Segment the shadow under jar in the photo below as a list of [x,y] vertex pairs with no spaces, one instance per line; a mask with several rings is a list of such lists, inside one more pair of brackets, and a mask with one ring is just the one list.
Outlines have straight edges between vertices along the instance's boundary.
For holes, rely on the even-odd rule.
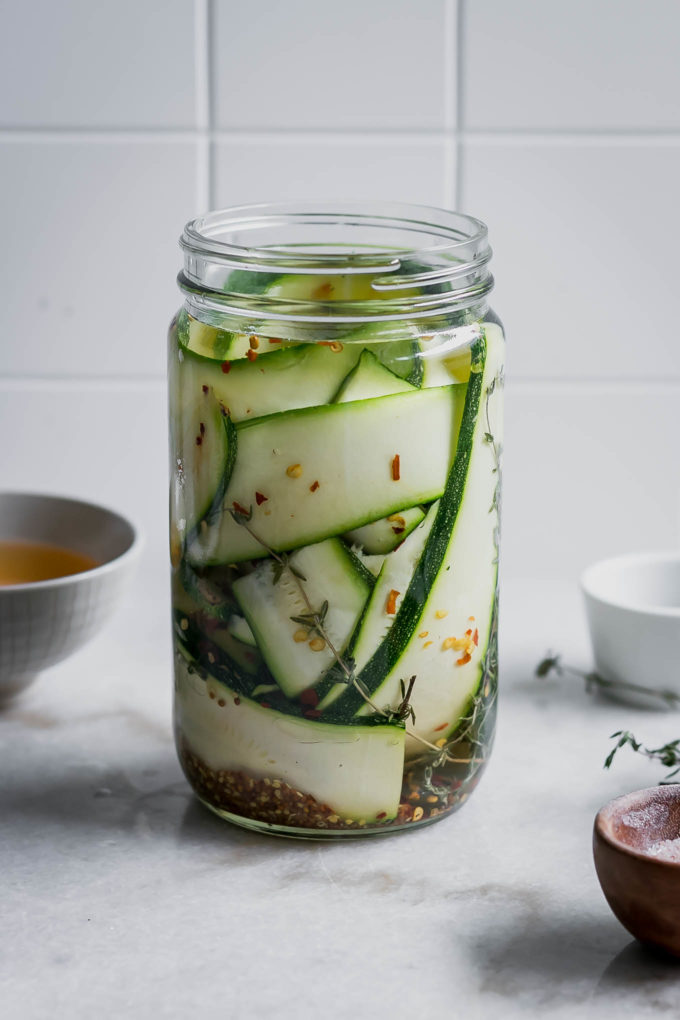
[[245,206],[216,212],[188,224],[183,233],[184,268],[178,279],[186,300],[170,327],[171,543],[177,748],[185,773],[200,799],[221,817],[252,829],[297,837],[334,838],[384,834],[429,823],[459,808],[477,783],[492,748],[497,690],[498,561],[504,336],[501,325],[488,306],[490,251],[485,224],[468,216],[416,205],[282,205]]

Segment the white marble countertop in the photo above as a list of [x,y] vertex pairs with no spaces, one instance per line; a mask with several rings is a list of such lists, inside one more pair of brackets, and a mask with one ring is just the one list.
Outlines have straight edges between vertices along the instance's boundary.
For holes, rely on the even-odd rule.
[[53,1017],[179,1018],[436,1017],[618,1017],[622,1009],[637,1018],[678,1015],[680,966],[653,956],[634,942],[609,911],[594,874],[590,845],[593,816],[600,804],[630,788],[655,785],[660,770],[627,751],[609,774],[601,769],[612,731],[624,726],[647,741],[670,739],[680,731],[679,716],[647,712],[594,699],[577,682],[533,680],[532,668],[550,645],[587,665],[588,651],[577,591],[558,584],[506,583],[502,611],[502,693],[497,748],[479,789],[459,813],[427,829],[379,840],[324,844],[279,840],[242,832],[213,817],[194,800],[177,764],[169,732],[171,691],[168,614],[163,585],[147,581],[93,645],[45,676],[0,716],[0,798],[2,901],[0,1011],[8,1020]]

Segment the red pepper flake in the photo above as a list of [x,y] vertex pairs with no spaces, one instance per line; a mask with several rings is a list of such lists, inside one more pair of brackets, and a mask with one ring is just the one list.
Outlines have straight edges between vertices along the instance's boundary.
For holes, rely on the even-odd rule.
[[307,709],[303,714],[306,718],[311,719],[316,719],[321,718],[322,712],[316,709]]
[[459,666],[464,665],[471,661],[471,656],[469,652],[465,652],[465,653],[460,659],[456,660],[456,665]]
[[231,363],[228,361],[223,361],[221,364],[221,369],[224,374],[228,374],[230,371],[231,367]]
[[445,729],[450,725],[448,724],[450,723],[446,722],[435,728],[434,732],[438,732]]
[[333,285],[330,281],[326,281],[316,288],[312,293],[312,299],[317,300],[322,300],[329,297],[333,291]]
[[476,627],[472,638],[472,639],[475,646],[478,646],[479,642],[479,633],[477,628]]
[[316,479],[310,486],[310,490],[311,492],[315,492],[319,487],[320,483]]
[[240,514],[245,515],[243,516],[248,516],[248,511],[238,502],[234,501],[232,504],[233,508]]
[[204,385],[206,384],[202,385],[202,391],[204,394],[208,394],[209,390],[209,389],[208,385]]
[[199,431],[202,438],[205,434],[205,424],[201,421],[199,425]]
[[237,696],[235,696],[233,700],[235,705],[237,706],[240,705],[240,698]]
[[472,631],[473,630],[469,629],[465,631],[466,636],[470,637],[472,635]]
[[256,491],[255,495],[255,499],[258,506],[267,501],[268,501],[268,497],[257,491]]
[[387,812],[383,811],[376,815],[376,820],[381,820],[385,818],[386,817],[386,813]]
[[270,709],[271,707],[270,703],[263,701],[261,702],[260,703],[261,707],[263,707],[267,709]]
[[250,347],[246,353],[246,356],[249,361],[254,362],[257,358],[257,352]]
[[304,705],[309,706],[313,708],[317,706],[319,702],[319,698],[317,692],[312,688],[307,688],[300,693],[300,702]]
[[386,603],[386,607],[385,612],[389,615],[394,615],[396,611],[396,600],[400,593],[398,590],[392,589],[389,593]]
[[283,341],[279,338],[268,338],[268,342],[271,344],[279,344]]
[[199,434],[199,436],[197,436],[195,441],[197,446],[201,446],[202,444],[202,438]]
[[400,480],[400,457],[398,453],[392,458],[391,469],[392,480],[396,481]]
[[396,526],[392,528],[393,533],[397,535],[402,534],[404,533],[405,529],[404,527],[396,527]]

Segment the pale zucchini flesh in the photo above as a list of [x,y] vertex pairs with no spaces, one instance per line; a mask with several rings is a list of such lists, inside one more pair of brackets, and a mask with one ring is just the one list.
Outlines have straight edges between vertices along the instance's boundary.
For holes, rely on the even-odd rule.
[[387,517],[346,533],[343,538],[354,546],[358,546],[366,553],[370,555],[385,555],[399,546],[424,519],[425,513],[421,507],[412,507],[397,512]]
[[410,383],[382,365],[378,358],[369,350],[364,350],[361,354],[358,362],[345,379],[334,399],[334,403],[343,403],[399,393],[412,391],[414,387]]
[[330,356],[327,346],[312,344],[299,344],[273,351],[264,357],[259,355],[253,360],[241,357],[231,362],[227,357],[222,362],[195,355],[188,351],[180,351],[181,357],[178,382],[182,392],[200,392],[205,385],[210,388],[234,422],[238,422],[296,408],[326,404],[331,400],[349,371],[359,358],[360,349],[347,344]]
[[368,822],[395,818],[399,806],[404,758],[404,729],[397,725],[327,725],[315,720],[292,717],[253,701],[210,676],[203,680],[192,671],[183,657],[176,656],[176,724],[184,741],[214,771],[232,770],[263,778],[282,780],[337,812],[342,818]]
[[[332,535],[340,535],[403,509],[434,500],[442,495],[455,449],[465,397],[465,387],[449,386],[342,404],[297,410],[238,425],[236,462],[224,498],[223,512],[208,529],[209,534],[199,534],[189,550],[191,560],[198,563],[238,562],[267,555],[267,548],[282,551],[314,543]],[[231,512],[236,506],[253,512],[246,529],[235,521]]]
[[324,629],[336,651],[342,654],[368,599],[370,587],[362,567],[339,539],[329,540],[299,549],[289,559],[289,569],[277,571],[275,562],[268,559],[234,583],[233,590],[258,646],[275,680],[288,697],[295,698],[305,690],[314,687],[335,659],[331,649],[312,627],[291,618],[302,618],[311,611],[300,589],[301,583],[313,611],[321,611],[324,601],[328,600]]

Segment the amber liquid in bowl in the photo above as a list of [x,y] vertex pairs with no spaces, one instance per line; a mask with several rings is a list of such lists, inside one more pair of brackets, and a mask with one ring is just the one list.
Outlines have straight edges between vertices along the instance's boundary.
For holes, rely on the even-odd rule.
[[66,548],[44,543],[13,540],[0,542],[0,586],[6,586],[36,582],[72,575],[92,569],[100,564],[90,557]]

